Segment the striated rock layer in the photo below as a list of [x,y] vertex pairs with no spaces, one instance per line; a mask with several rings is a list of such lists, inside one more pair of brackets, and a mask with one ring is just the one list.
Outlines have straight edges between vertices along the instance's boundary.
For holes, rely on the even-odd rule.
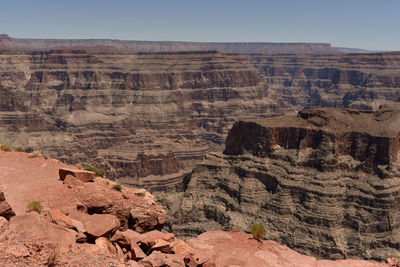
[[179,236],[187,237],[212,229],[227,229],[234,226],[247,231],[253,223],[258,222],[266,227],[267,237],[303,253],[321,258],[339,259],[344,258],[359,258],[380,260],[400,256],[399,236],[400,222],[399,204],[400,172],[399,144],[400,122],[400,106],[393,106],[374,111],[326,108],[300,111],[297,116],[293,116],[236,122],[228,135],[224,153],[211,153],[186,177],[184,192],[174,195],[162,196],[164,206],[169,209],[170,229]]
[[362,109],[376,109],[384,103],[394,101],[400,97],[400,55],[399,51],[389,53],[359,54],[337,55],[281,55],[267,56],[259,55],[249,56],[250,60],[259,70],[261,75],[269,87],[270,97],[277,100],[280,104],[281,111],[289,112],[295,109],[322,107],[340,107]]
[[254,118],[260,116],[267,116],[271,101],[267,97],[267,88],[261,80],[257,70],[241,55],[224,55],[213,52],[173,53],[138,53],[67,51],[33,52],[17,51],[2,51],[0,57],[0,141],[10,146],[37,149],[52,157],[71,163],[84,163],[107,169],[109,178],[139,177],[177,173],[175,179],[182,176],[177,172],[183,168],[179,161],[187,165],[199,160],[210,150],[210,146],[221,146],[229,128],[238,117]]
[[353,54],[349,55],[239,55],[208,52],[135,53],[112,51],[21,51],[1,50],[0,55],[0,143],[32,150],[42,150],[44,154],[69,163],[91,164],[108,171],[106,176],[128,184],[145,186],[153,191],[167,189],[182,188],[182,179],[188,171],[183,169],[198,163],[207,152],[222,150],[228,132],[236,120],[268,117],[293,113],[307,107],[344,107],[368,109],[376,109],[383,104],[396,101],[400,96],[400,53]]

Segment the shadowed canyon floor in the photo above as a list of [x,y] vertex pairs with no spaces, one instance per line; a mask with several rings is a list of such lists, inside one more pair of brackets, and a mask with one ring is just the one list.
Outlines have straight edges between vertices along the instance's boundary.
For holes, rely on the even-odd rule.
[[274,118],[236,122],[227,136],[225,153],[209,153],[185,180],[184,192],[174,194],[156,193],[168,211],[168,223],[171,230],[180,237],[188,237],[213,229],[230,229],[233,225],[244,231],[256,221],[266,226],[268,238],[288,246],[302,253],[324,258],[358,258],[383,260],[389,257],[400,256],[399,237],[399,210],[400,166],[399,162],[400,105],[396,104],[373,111],[325,108],[301,111],[296,115]]
[[[239,232],[210,231],[185,242],[168,233],[163,233],[153,230],[162,222],[165,215],[149,193],[144,190],[124,187],[120,192],[111,188],[114,183],[101,178],[85,177],[73,166],[67,166],[55,160],[37,157],[24,153],[0,151],[0,191],[4,191],[5,199],[17,213],[8,221],[0,214],[0,266],[77,266],[186,267],[202,266],[209,267],[240,266],[244,267],[261,266],[271,267],[286,266],[308,266],[312,267],[333,266],[363,266],[372,267],[397,266],[399,259],[388,259],[387,263],[357,260],[344,260],[340,261],[318,260],[312,257],[303,255],[273,241],[262,241],[254,239],[251,235]],[[43,210],[40,215],[33,211],[26,212],[26,202],[39,199],[43,205]],[[130,220],[134,217],[138,219],[137,223],[132,225]],[[84,182],[79,179],[92,179],[92,182]],[[4,206],[1,198],[0,207]],[[127,208],[129,215],[125,214]]]

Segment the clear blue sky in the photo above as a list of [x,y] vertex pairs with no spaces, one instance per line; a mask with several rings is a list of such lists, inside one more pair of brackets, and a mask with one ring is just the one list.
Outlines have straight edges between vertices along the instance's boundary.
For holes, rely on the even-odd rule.
[[159,40],[237,42],[243,41],[256,42],[327,42],[337,46],[353,47],[377,50],[400,50],[400,0],[246,0],[241,1],[233,0],[162,0],[158,1],[146,0],[135,1],[121,0],[0,0],[0,33],[6,33],[13,37],[40,38],[105,38],[131,40]]

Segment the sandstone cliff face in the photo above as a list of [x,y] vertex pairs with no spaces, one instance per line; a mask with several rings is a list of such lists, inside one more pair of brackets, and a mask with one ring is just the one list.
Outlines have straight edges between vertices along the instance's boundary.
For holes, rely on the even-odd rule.
[[[139,53],[64,51],[38,52],[4,51],[0,53],[0,119],[1,127],[0,140],[14,147],[41,149],[46,154],[70,163],[88,163],[108,169],[108,177],[114,178],[126,176],[139,177],[151,174],[168,174],[180,168],[175,159],[188,164],[200,159],[210,148],[208,143],[221,146],[229,128],[238,117],[252,117],[265,116],[270,102],[267,97],[267,88],[261,80],[257,70],[249,64],[244,57],[224,55],[213,52],[183,53]],[[156,158],[149,160],[137,160],[137,155],[143,152]],[[176,157],[166,155],[172,151]]]
[[398,89],[400,85],[400,52],[391,53],[359,54],[337,55],[287,55],[265,56],[253,56],[249,59],[260,71],[263,77],[270,88],[270,96],[278,100],[282,109],[289,111],[301,107],[306,108],[321,107],[338,107],[368,109],[375,109],[388,101],[395,101],[400,95]]
[[301,111],[298,115],[260,120],[242,121],[234,125],[227,138],[225,153],[211,153],[196,167],[185,181],[185,188],[183,192],[174,196],[162,196],[164,206],[169,209],[170,229],[178,235],[189,236],[212,229],[227,229],[235,225],[246,231],[255,222],[263,223],[267,230],[267,238],[284,244],[302,253],[324,258],[359,258],[383,260],[389,257],[400,255],[399,238],[398,232],[400,219],[398,190],[399,186],[399,132],[400,111],[398,106],[384,108],[375,112],[345,109],[321,109]]
[[[228,131],[236,120],[268,117],[293,113],[306,107],[347,107],[367,109],[376,109],[382,104],[395,101],[399,98],[400,53],[363,54],[326,56],[306,55],[247,56],[206,52],[156,53],[137,53],[86,51],[4,51],[0,51],[0,141],[11,146],[44,150],[44,154],[71,163],[91,164],[107,170],[107,176],[134,185],[143,185],[154,191],[170,188],[182,187],[182,179],[187,171],[182,170],[182,166],[192,167],[209,151],[221,151]],[[141,153],[152,160],[136,158]],[[146,180],[143,176],[152,177]]]

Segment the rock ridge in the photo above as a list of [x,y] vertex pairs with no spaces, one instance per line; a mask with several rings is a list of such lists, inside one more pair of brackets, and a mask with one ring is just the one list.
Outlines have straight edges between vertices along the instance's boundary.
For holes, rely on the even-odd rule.
[[400,255],[397,236],[400,218],[397,208],[400,200],[398,191],[400,187],[398,149],[399,127],[399,106],[395,105],[376,111],[365,111],[327,108],[301,111],[298,115],[237,122],[228,134],[225,153],[209,153],[203,161],[195,167],[187,178],[183,192],[173,195],[158,195],[168,212],[168,227],[178,236],[185,238],[213,229],[228,229],[233,226],[245,230],[256,221],[266,226],[267,238],[284,244],[304,254],[333,259],[354,258],[382,260]]

